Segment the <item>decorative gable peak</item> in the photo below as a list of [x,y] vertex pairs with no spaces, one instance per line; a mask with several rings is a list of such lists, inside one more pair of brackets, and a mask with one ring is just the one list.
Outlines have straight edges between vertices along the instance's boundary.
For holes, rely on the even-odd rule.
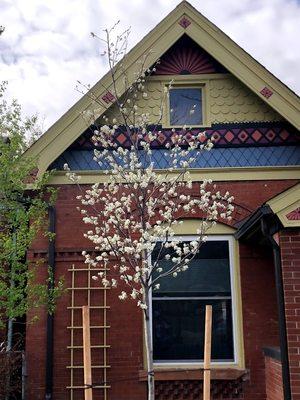
[[160,63],[156,67],[156,71],[154,75],[180,75],[197,74],[220,73],[229,72],[193,40],[185,34],[168,50],[166,51],[160,59]]

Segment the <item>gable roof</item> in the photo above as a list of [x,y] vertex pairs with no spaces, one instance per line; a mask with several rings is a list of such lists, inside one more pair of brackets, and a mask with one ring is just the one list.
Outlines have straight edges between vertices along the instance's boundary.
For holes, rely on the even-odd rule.
[[266,203],[278,217],[284,227],[300,227],[300,182],[294,186],[277,195],[271,199]]
[[[133,82],[136,61],[145,54],[149,54],[145,66],[145,70],[155,63],[158,58],[162,55],[185,33],[251,90],[289,122],[300,130],[300,98],[285,85],[255,60],[224,33],[187,2],[183,1],[151,31],[130,51],[122,61],[123,67],[129,77]],[[43,173],[53,161],[85,131],[86,124],[81,115],[82,111],[94,109],[88,92],[72,107],[35,143],[26,151],[25,156],[33,157],[38,156],[38,163],[39,173]],[[112,83],[109,71],[89,90],[95,95],[100,98],[104,97]],[[118,92],[122,93],[124,89],[122,83],[121,74],[116,79]],[[98,109],[99,116],[104,113],[106,109],[110,107],[111,103]],[[273,93],[267,99],[261,92],[265,88]]]

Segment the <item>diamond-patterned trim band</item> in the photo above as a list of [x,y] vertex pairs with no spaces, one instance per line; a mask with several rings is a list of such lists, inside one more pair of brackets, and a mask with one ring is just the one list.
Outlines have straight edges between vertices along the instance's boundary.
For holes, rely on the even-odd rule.
[[[300,140],[294,129],[288,127],[264,124],[253,127],[248,127],[241,125],[225,124],[223,125],[214,127],[207,129],[194,129],[183,131],[178,130],[174,133],[171,129],[163,129],[158,133],[157,138],[151,145],[152,148],[165,148],[167,144],[173,145],[174,139],[174,135],[183,135],[187,141],[205,131],[205,137],[199,137],[199,141],[203,142],[209,138],[213,138],[215,147],[237,147],[260,146],[288,145],[299,144]],[[91,148],[96,146],[92,140],[92,131],[87,131],[85,134],[81,135],[70,148]],[[120,146],[129,147],[131,143],[126,132],[121,128],[116,132],[115,141]],[[147,141],[147,136],[142,139]]]

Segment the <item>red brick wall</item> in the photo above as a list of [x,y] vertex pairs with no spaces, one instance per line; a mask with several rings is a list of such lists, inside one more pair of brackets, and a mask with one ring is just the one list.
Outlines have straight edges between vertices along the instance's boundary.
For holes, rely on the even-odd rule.
[[[82,234],[86,231],[87,225],[82,223],[81,216],[76,207],[80,205],[76,199],[76,195],[80,194],[78,188],[73,185],[64,185],[59,188],[58,197],[56,205],[57,223],[56,241],[58,249],[82,248],[84,246],[91,248],[91,244],[88,240],[84,240]],[[297,181],[291,181],[284,180],[280,181],[273,181],[217,182],[217,190],[224,191],[229,191],[235,198],[234,204],[235,208],[233,224],[245,218],[258,208],[259,206],[279,193],[294,185]],[[47,246],[47,241],[44,237],[40,237],[35,243],[33,249],[45,249]],[[90,187],[82,185],[83,189]]]
[[[244,385],[244,400],[266,400],[265,386],[264,361],[262,347],[278,344],[277,325],[277,314],[273,267],[271,254],[255,251],[248,246],[240,245],[242,299],[246,366],[250,371],[249,380]],[[120,302],[117,296],[117,291],[111,290],[108,295],[108,303],[111,308],[108,312],[108,320],[111,327],[108,332],[108,343],[112,346],[108,351],[108,359],[111,366],[108,375],[108,380],[113,381],[109,396],[109,400],[140,400],[145,398],[145,384],[137,381],[138,372],[143,364],[142,320],[134,302]],[[77,188],[66,184],[59,192],[56,207],[57,212],[56,257],[56,276],[65,275],[66,288],[71,286],[71,274],[67,271],[73,264],[77,267],[83,265],[81,251],[93,248],[90,243],[81,236],[87,227],[82,224],[80,215],[76,208],[78,204],[76,200]],[[66,367],[70,362],[70,350],[66,348],[70,343],[70,332],[67,328],[70,324],[70,312],[67,308],[70,303],[70,293],[67,293],[59,300],[54,319],[54,400],[66,400],[70,398],[66,388],[70,383],[70,372]],[[243,219],[264,202],[293,184],[291,181],[259,182],[235,182],[218,184],[219,188],[228,190],[235,196],[237,204],[233,222]],[[27,342],[28,398],[32,400],[44,399],[45,367],[45,318],[43,314],[38,324],[27,327]],[[46,256],[47,242],[43,237],[35,241],[31,256]],[[102,380],[101,373],[97,371],[94,379],[98,382]],[[83,398],[82,393],[74,399]]]
[[[41,400],[45,398],[45,377],[46,369],[45,365],[46,359],[46,330],[47,318],[44,309],[37,310],[35,309],[27,314],[26,341],[26,368],[28,368],[28,379],[26,379],[26,390],[28,394],[28,399]],[[39,274],[37,278],[41,282],[47,278],[47,268],[45,264],[40,264],[38,272]]]
[[240,253],[241,285],[242,296],[244,343],[246,368],[249,370],[249,379],[244,386],[244,395],[246,400],[262,400],[266,399],[265,384],[265,372],[264,357],[262,348],[268,346],[277,346],[279,342],[278,333],[278,325],[274,271],[272,256],[271,252],[255,249],[250,245],[240,244]]
[[265,364],[266,386],[266,390],[267,400],[281,400],[285,397],[283,397],[282,374],[282,369],[281,362],[273,358],[266,356],[265,359]]
[[292,398],[294,400],[300,400],[300,229],[290,229],[288,230],[283,230],[280,234],[280,242],[282,262],[285,301],[285,305],[287,332],[288,346],[290,369],[290,374]]

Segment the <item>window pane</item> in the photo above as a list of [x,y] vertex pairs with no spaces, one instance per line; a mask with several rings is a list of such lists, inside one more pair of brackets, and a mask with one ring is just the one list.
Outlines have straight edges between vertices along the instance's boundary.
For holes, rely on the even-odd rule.
[[233,361],[232,317],[231,316],[231,300],[153,300],[153,323],[154,361],[198,361],[203,360],[204,332],[205,328],[205,305],[210,303],[213,307],[212,340],[212,361]]
[[[202,245],[198,253],[191,262],[187,271],[179,273],[177,277],[170,276],[163,278],[159,281],[160,285],[160,289],[153,292],[153,297],[160,297],[165,296],[177,297],[182,296],[186,297],[199,296],[230,296],[231,292],[229,256],[228,241],[208,241]],[[173,264],[165,259],[166,251],[162,256],[158,267],[162,267],[164,272],[168,271]],[[153,260],[157,259],[160,245],[159,242],[153,253]]]
[[194,88],[178,88],[176,89],[171,89],[169,94],[170,106],[170,125],[202,125],[202,90]]

